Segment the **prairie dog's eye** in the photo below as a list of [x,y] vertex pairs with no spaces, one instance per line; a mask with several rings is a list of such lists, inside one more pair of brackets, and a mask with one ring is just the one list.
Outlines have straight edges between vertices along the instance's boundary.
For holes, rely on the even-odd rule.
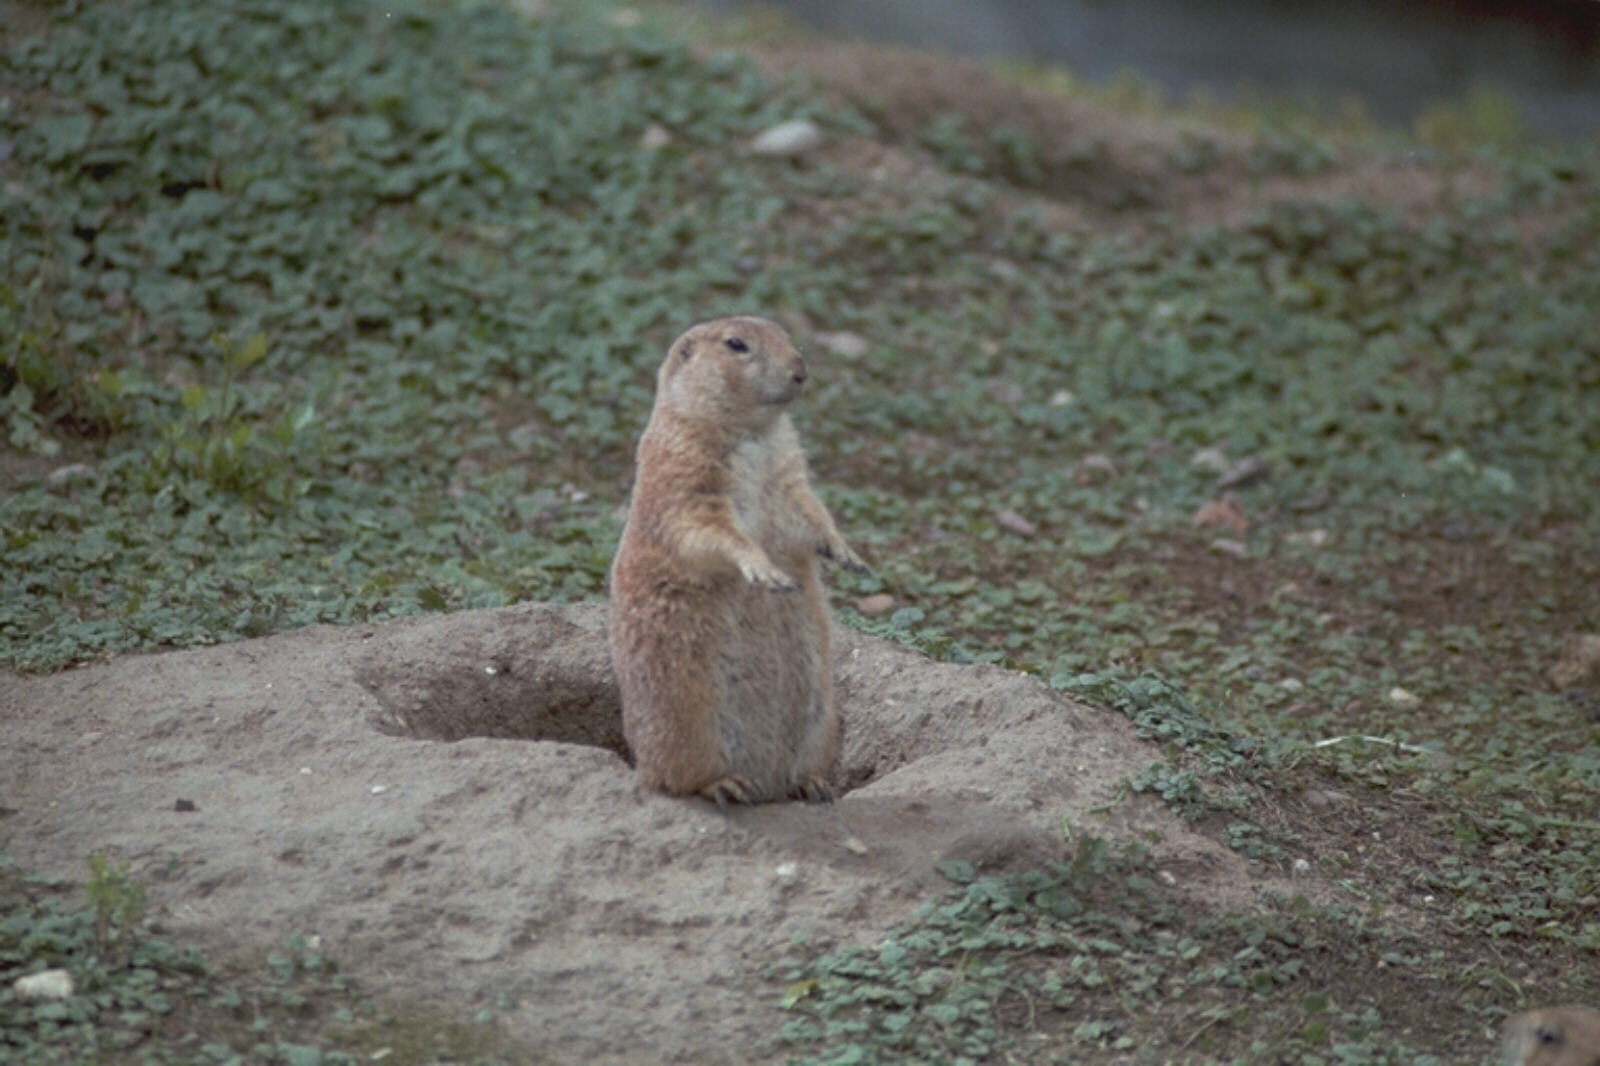
[[730,337],[725,340],[725,345],[733,351],[743,353],[749,350],[747,343],[739,337]]

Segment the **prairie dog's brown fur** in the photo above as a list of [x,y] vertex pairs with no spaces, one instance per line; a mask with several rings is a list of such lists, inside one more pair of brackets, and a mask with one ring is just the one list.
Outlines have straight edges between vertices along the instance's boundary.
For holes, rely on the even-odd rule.
[[794,798],[831,800],[828,774],[839,747],[839,720],[833,705],[830,621],[814,557],[821,555],[853,569],[865,569],[809,486],[805,457],[785,408],[798,397],[808,374],[805,361],[779,326],[764,319],[738,316],[697,324],[672,344],[660,370],[653,410],[638,447],[632,500],[611,573],[610,638],[622,696],[624,729],[643,784],[673,793],[701,795],[722,804]]
[[1531,1010],[1509,1018],[1504,1026],[1502,1047],[1506,1066],[1600,1066],[1600,1012],[1579,1006],[1564,1006]]

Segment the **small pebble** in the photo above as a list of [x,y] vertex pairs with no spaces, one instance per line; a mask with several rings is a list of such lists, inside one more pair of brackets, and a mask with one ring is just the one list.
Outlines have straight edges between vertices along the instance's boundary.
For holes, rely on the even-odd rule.
[[1240,541],[1228,538],[1216,538],[1210,542],[1210,547],[1216,552],[1236,558],[1246,558],[1248,554],[1248,547]]
[[817,339],[831,354],[846,359],[858,359],[867,354],[870,349],[870,343],[860,335],[847,331],[817,334]]
[[1197,527],[1225,529],[1240,537],[1248,530],[1250,523],[1242,508],[1231,499],[1224,498],[1211,501],[1201,506],[1195,513],[1192,520]]
[[64,487],[76,482],[92,480],[95,475],[94,467],[85,463],[75,463],[57,468],[47,475],[45,479],[46,486],[53,489]]
[[1034,537],[1039,530],[1036,525],[1012,509],[1005,509],[994,515],[994,521],[1003,529],[1023,537]]
[[1077,480],[1080,484],[1085,483],[1097,476],[1107,479],[1117,478],[1119,472],[1115,462],[1109,457],[1103,454],[1095,453],[1083,457],[1077,464]]
[[781,123],[762,132],[751,142],[750,149],[756,155],[775,157],[795,157],[814,150],[821,146],[823,139],[821,129],[808,118]]
[[1396,707],[1414,707],[1421,702],[1420,698],[1413,693],[1399,686],[1394,686],[1387,692],[1387,700]]
[[1312,789],[1305,792],[1304,797],[1307,805],[1322,810],[1328,810],[1336,808],[1347,799],[1339,793],[1329,790]]
[[880,616],[893,608],[895,603],[894,597],[886,593],[880,593],[861,598],[856,603],[856,608],[863,616],[870,617]]
[[1018,384],[1011,381],[992,383],[988,389],[990,395],[994,397],[996,401],[1008,407],[1015,407],[1021,404],[1027,397],[1027,392]]
[[1270,472],[1270,466],[1263,460],[1251,455],[1232,465],[1218,477],[1216,484],[1219,489],[1241,486],[1266,477]]
[[53,1000],[70,998],[74,992],[74,983],[68,970],[58,968],[45,970],[16,979],[11,986],[18,998],[26,1001]]
[[1564,640],[1557,663],[1549,669],[1549,679],[1559,689],[1574,689],[1600,684],[1600,633],[1572,633]]

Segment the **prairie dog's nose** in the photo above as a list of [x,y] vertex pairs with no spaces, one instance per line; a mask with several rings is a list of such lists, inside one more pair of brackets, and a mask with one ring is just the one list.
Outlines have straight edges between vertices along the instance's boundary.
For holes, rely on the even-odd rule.
[[792,374],[792,379],[796,385],[803,385],[807,379],[808,373],[807,367],[803,357],[797,355]]

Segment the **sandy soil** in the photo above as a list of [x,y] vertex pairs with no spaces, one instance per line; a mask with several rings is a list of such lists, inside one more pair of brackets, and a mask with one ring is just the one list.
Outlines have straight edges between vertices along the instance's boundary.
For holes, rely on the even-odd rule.
[[564,1061],[735,1063],[782,1057],[770,1042],[782,1023],[781,986],[760,977],[800,937],[807,949],[869,941],[946,887],[935,864],[962,857],[989,871],[1027,867],[1065,854],[1061,820],[1111,837],[1151,839],[1162,866],[1199,902],[1240,901],[1275,885],[1237,855],[1190,831],[1157,802],[1134,798],[1085,817],[1159,754],[1116,715],[1066,701],[1034,679],[992,667],[939,664],[883,642],[841,630],[839,688],[848,733],[839,773],[848,790],[832,808],[789,803],[723,813],[704,801],[641,793],[628,769],[604,638],[604,606],[527,605],[344,628],[318,627],[230,645],[127,658],[40,678],[0,674],[0,786],[5,844],[22,864],[77,878],[90,851],[107,848],[130,860],[150,889],[150,911],[165,930],[223,957],[280,946],[290,933],[313,935],[372,991],[469,1009],[507,993],[519,1006],[501,1017],[509,1037]]

